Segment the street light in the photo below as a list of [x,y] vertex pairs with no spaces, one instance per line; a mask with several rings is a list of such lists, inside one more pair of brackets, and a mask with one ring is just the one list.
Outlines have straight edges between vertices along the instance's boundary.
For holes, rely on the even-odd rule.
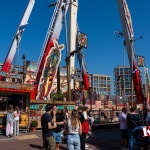
[[[133,107],[133,71],[134,73],[133,66],[133,57],[134,53],[133,53],[135,50],[134,46],[134,42],[139,39],[140,39],[144,38],[141,36],[137,38],[135,38],[133,37],[130,41],[132,48],[131,47],[132,51],[131,53],[132,57],[131,55],[132,60],[130,61],[132,61],[131,64],[131,104]],[[123,96],[125,99],[125,90],[124,86],[125,86],[124,71],[125,57],[125,50],[124,52],[124,56],[123,60],[124,58],[123,63],[123,74],[122,79],[123,77],[122,81],[124,85],[123,84],[123,88],[124,96]],[[124,36],[123,33],[124,32],[116,31],[115,30],[114,34],[117,35],[118,38],[122,38]],[[126,44],[124,40],[124,48]]]
[[[125,41],[122,43],[124,44],[124,48],[123,59],[123,71],[122,76],[121,76],[120,75],[120,67],[119,70],[119,75],[121,78],[122,77],[122,92],[121,93],[122,101],[125,102],[125,77],[124,79],[125,72],[124,67],[125,69]],[[123,38],[124,34],[123,35],[123,31],[115,31],[114,34],[119,38]],[[120,91],[120,87],[119,88],[119,93]],[[120,86],[120,84],[118,85]],[[119,83],[120,83],[120,82],[119,81]],[[119,96],[120,96],[120,95],[119,94]]]
[[24,54],[22,55],[23,65],[23,78],[22,82],[24,83],[25,77],[26,63],[26,58]]

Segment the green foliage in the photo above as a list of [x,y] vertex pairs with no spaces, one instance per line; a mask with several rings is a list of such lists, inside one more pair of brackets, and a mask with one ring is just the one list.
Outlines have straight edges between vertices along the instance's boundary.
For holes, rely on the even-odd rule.
[[34,120],[30,123],[30,127],[37,127],[38,126],[38,122],[35,120]]
[[65,96],[65,94],[64,94],[60,91],[55,92],[57,93],[51,93],[50,98],[55,101],[58,100],[63,101]]

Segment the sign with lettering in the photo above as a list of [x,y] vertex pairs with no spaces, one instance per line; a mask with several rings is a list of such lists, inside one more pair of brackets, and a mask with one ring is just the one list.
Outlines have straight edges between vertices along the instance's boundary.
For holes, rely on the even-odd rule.
[[144,138],[146,136],[150,136],[150,126],[145,126],[147,127],[143,127],[143,132],[144,136],[143,134]]
[[75,108],[74,105],[68,105],[67,108],[67,110],[73,110]]
[[45,108],[46,104],[30,104],[30,110],[36,110],[45,111]]
[[64,105],[58,105],[57,108],[59,110],[64,110]]
[[6,77],[7,78],[11,78],[22,79],[23,78],[22,74],[10,73],[8,71],[8,73],[0,71],[0,76]]

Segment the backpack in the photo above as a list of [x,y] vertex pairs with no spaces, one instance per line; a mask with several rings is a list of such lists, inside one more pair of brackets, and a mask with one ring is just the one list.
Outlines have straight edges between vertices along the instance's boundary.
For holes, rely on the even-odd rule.
[[128,127],[130,128],[134,128],[138,126],[138,122],[139,120],[138,119],[138,115],[134,115],[134,116],[130,114],[127,115]]

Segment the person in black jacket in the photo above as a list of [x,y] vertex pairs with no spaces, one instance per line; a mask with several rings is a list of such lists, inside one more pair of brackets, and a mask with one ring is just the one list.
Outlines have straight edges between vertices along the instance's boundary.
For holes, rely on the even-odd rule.
[[[43,143],[43,150],[55,150],[55,146],[56,144],[55,140],[53,136],[53,129],[57,127],[56,120],[56,115],[55,117],[56,111],[54,108],[55,107],[49,104],[47,104],[45,108],[46,112],[42,115],[41,120],[42,131]],[[51,114],[53,113],[53,118]]]
[[134,129],[134,128],[138,126],[138,121],[139,123],[140,118],[139,118],[137,113],[135,113],[135,108],[133,107],[130,108],[130,113],[127,114],[128,129],[129,137],[129,150],[133,150],[134,137],[132,133],[132,132]]

